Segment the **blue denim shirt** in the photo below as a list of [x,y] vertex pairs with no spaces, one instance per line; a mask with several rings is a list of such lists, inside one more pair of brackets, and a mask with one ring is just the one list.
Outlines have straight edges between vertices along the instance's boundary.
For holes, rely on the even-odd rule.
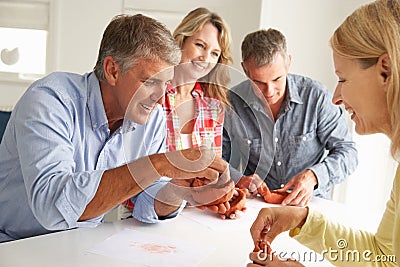
[[[80,216],[95,194],[104,171],[124,164],[130,161],[149,154],[164,152],[166,131],[164,114],[161,107],[156,108],[145,125],[140,125],[127,121],[116,131],[111,136],[103,104],[98,80],[93,73],[82,75],[66,73],[54,73],[32,84],[19,101],[13,111],[0,146],[0,242],[78,227],[93,227],[100,223],[104,215],[87,221],[77,222]],[[140,193],[135,198],[135,210],[134,217],[145,222],[155,222],[158,218],[154,210],[154,197],[159,190],[169,179],[163,178],[158,180],[146,189],[146,193]],[[178,211],[169,216],[175,216]]]
[[319,184],[313,194],[325,198],[331,198],[331,189],[333,184],[341,183],[355,170],[358,163],[356,147],[349,132],[342,107],[333,105],[331,92],[319,82],[303,76],[288,74],[285,97],[279,114],[275,122],[266,114],[260,101],[254,93],[251,81],[247,80],[237,85],[229,91],[229,95],[233,110],[228,110],[225,116],[223,150],[223,158],[230,163],[232,176],[238,178],[242,176],[257,173],[266,183],[270,189],[277,189],[304,170],[309,169],[315,173]]

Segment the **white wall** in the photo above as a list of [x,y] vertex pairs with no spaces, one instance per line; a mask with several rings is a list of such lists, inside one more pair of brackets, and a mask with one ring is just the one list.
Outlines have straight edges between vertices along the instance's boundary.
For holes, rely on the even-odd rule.
[[55,26],[54,33],[55,37],[54,58],[54,65],[53,70],[69,71],[80,73],[84,73],[92,70],[95,64],[100,43],[103,31],[114,15],[122,13],[123,0],[84,0],[86,1],[75,0],[59,1],[54,1],[55,4],[53,22]]
[[272,27],[277,29],[284,33],[287,39],[289,53],[293,55],[291,72],[307,75],[316,79],[322,82],[333,90],[336,85],[337,80],[333,70],[333,66],[331,58],[331,51],[328,45],[329,38],[337,27],[344,19],[348,15],[357,7],[370,1],[364,0],[300,0],[282,0],[278,1],[270,0],[263,0],[261,27],[266,28]]

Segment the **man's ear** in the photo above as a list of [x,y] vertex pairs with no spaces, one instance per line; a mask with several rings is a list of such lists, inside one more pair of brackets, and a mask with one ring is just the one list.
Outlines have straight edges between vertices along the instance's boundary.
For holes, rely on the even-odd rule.
[[110,56],[108,56],[104,58],[104,60],[103,65],[105,78],[107,81],[111,86],[115,86],[118,78],[119,72],[118,73],[119,67],[119,66],[115,60]]
[[247,77],[248,75],[249,77],[247,68],[244,62],[241,62],[241,65],[243,70]]
[[[379,69],[378,69],[380,73],[381,79],[383,85],[387,85],[390,79],[392,73],[391,62],[391,61],[387,53],[385,53],[378,58],[378,60],[377,64]],[[387,86],[384,87],[387,88]]]
[[289,55],[287,57],[287,72],[289,72],[290,66],[291,68],[292,57],[293,56]]

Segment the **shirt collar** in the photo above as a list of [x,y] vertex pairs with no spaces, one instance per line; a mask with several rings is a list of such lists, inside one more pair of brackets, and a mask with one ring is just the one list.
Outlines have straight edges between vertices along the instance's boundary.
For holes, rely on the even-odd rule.
[[251,106],[257,108],[262,108],[260,101],[256,95],[255,95],[252,83],[253,82],[249,79],[246,80],[236,87],[241,90],[234,90],[234,93],[238,95],[243,101],[243,106],[245,107],[249,107]]
[[95,74],[92,72],[88,74],[87,79],[88,100],[87,104],[88,106],[89,114],[91,121],[92,129],[98,129],[106,124],[108,128],[108,122],[104,106],[102,99],[100,88],[100,83],[98,79]]
[[[100,85],[99,81],[95,74],[92,72],[88,74],[87,78],[88,88],[87,86],[88,94],[88,106],[89,114],[91,121],[92,129],[99,129],[105,127],[108,129],[108,121],[105,110],[104,105],[101,94]],[[122,129],[124,133],[131,131],[135,129],[138,124],[129,120],[124,120]]]
[[286,99],[287,102],[294,102],[299,104],[303,104],[303,102],[300,97],[299,94],[299,89],[297,85],[294,81],[294,77],[290,74],[287,75],[286,90],[287,90]]

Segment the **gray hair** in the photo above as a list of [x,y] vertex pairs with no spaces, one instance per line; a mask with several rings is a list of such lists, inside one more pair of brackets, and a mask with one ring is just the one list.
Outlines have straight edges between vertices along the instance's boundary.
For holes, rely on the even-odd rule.
[[94,68],[94,72],[100,81],[104,81],[105,79],[103,66],[105,57],[110,56],[116,61],[121,69],[122,73],[125,73],[141,59],[155,60],[164,61],[173,65],[179,64],[181,57],[181,52],[170,32],[165,25],[152,18],[140,14],[135,15],[118,15],[113,18],[105,30],[102,39],[96,64]]
[[263,65],[273,63],[278,53],[282,55],[286,63],[289,63],[288,58],[286,40],[285,36],[279,31],[271,28],[267,30],[263,29],[247,34],[243,41],[241,46],[242,56],[242,61],[245,62],[248,60],[253,59],[254,61],[255,67],[259,67]]

